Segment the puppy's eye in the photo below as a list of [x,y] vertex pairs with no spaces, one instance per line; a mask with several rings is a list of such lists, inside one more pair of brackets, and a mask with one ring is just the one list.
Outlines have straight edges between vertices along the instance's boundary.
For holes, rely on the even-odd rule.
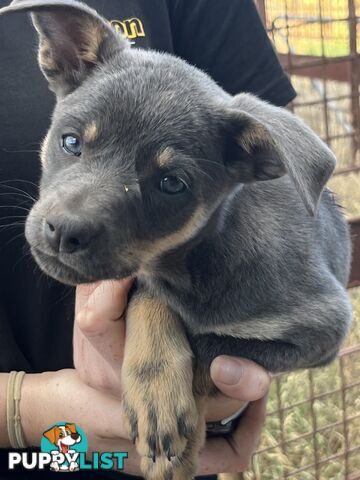
[[59,435],[60,438],[63,438],[64,436],[63,432],[60,432]]
[[80,156],[81,154],[81,144],[80,139],[76,136],[71,134],[67,134],[62,136],[62,140],[61,144],[63,149],[66,153],[71,155]]
[[186,189],[187,187],[185,183],[179,178],[175,176],[166,176],[161,180],[160,184],[160,188],[162,192],[173,195],[176,194],[183,193]]

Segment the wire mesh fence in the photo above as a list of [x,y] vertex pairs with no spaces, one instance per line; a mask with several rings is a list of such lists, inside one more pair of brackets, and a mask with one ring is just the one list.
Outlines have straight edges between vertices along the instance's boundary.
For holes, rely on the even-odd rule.
[[265,431],[260,447],[254,458],[251,470],[243,475],[246,480],[292,479],[303,480],[317,479],[324,480],[346,479],[351,480],[360,479],[360,344],[343,350],[334,364],[323,371],[311,370],[277,377],[274,381]]
[[[359,96],[360,70],[360,0],[256,0],[260,13],[277,50],[282,64],[291,77],[298,95],[291,108],[311,126],[333,149],[338,159],[337,174],[344,179],[341,185],[344,191],[350,190],[352,215],[360,215],[360,119]],[[360,288],[350,290],[355,316],[350,339],[336,361],[328,367],[322,369],[284,374],[274,379],[269,399],[267,420],[259,448],[253,459],[252,469],[242,475],[245,480],[278,480],[282,479],[305,480],[360,480]],[[353,285],[359,285],[360,275],[353,274]]]
[[338,173],[360,170],[360,117],[359,94],[360,70],[360,0],[258,0],[259,9],[269,34],[273,41],[283,67],[290,74],[298,95],[292,106],[293,110],[307,121],[310,126],[327,142],[334,151],[339,161]]

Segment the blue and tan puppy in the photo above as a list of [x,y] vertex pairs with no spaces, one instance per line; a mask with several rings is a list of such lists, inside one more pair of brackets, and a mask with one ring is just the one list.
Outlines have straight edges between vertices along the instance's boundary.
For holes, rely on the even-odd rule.
[[274,372],[326,364],[334,358],[350,324],[351,312],[345,288],[349,272],[350,246],[347,226],[329,191],[323,188],[335,168],[335,156],[311,130],[285,109],[274,107],[246,93],[231,97],[202,72],[172,55],[129,48],[127,41],[93,10],[73,0],[16,0],[0,12],[33,11],[32,18],[40,39],[39,64],[57,98],[51,127],[43,143],[40,195],[26,222],[26,236],[39,266],[48,274],[68,285],[135,275],[138,285],[128,307],[126,348],[122,374],[128,428],[141,456],[143,473],[148,480],[189,480],[195,474],[197,454],[204,440],[203,398],[214,391],[209,375],[209,363],[219,354],[241,355],[255,361]]

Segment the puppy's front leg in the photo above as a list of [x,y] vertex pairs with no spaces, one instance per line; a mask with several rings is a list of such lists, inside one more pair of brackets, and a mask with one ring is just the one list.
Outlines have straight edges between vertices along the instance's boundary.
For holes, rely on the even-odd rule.
[[197,408],[192,389],[193,376],[192,355],[182,324],[178,316],[166,306],[142,292],[138,292],[131,301],[127,313],[125,353],[122,374],[124,393],[124,410],[131,438],[136,442],[138,452],[142,457],[142,469],[146,479],[167,480],[180,477],[178,472],[186,463],[188,471],[180,478],[187,480],[193,476],[193,462],[183,461],[191,456],[189,449],[198,426],[198,417]]

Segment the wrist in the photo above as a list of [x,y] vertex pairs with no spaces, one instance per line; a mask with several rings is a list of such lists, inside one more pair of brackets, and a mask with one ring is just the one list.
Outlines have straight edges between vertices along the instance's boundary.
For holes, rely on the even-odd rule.
[[46,372],[39,374],[29,374],[25,375],[22,386],[20,408],[21,423],[27,445],[32,447],[40,445],[42,434],[49,425],[49,411],[51,411],[51,406],[49,403],[53,397],[50,386],[57,372]]

